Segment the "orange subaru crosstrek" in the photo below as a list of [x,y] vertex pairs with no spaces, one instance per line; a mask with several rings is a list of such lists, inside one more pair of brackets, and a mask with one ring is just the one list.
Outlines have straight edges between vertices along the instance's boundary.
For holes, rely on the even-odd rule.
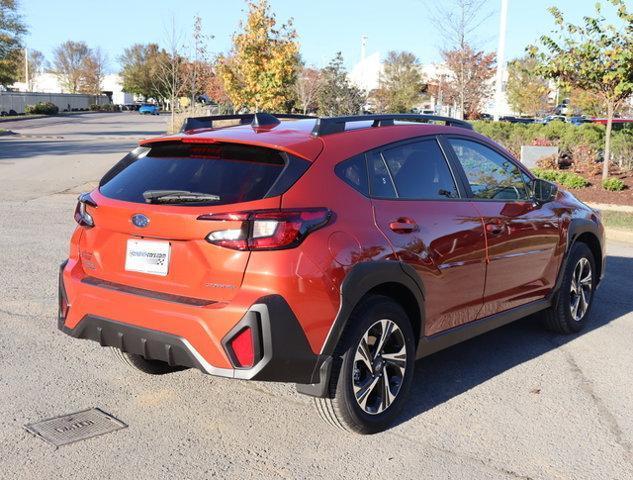
[[144,141],[105,174],[95,191],[81,195],[75,211],[77,226],[59,276],[59,329],[74,337],[98,341],[136,369],[157,375],[191,367],[210,374],[241,379],[294,382],[300,392],[314,396],[318,412],[334,425],[364,433],[382,431],[394,421],[410,387],[415,360],[514,320],[538,312],[549,328],[562,333],[578,332],[587,322],[595,290],[604,272],[604,233],[598,213],[550,183],[536,178],[503,148],[473,131],[467,122],[428,115],[377,115],[317,118],[263,114],[188,118],[181,134]]

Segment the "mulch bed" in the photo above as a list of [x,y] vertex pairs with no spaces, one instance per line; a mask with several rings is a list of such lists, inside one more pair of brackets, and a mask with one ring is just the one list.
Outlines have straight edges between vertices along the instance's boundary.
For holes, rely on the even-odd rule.
[[580,173],[592,184],[588,187],[580,189],[571,190],[574,195],[583,202],[590,203],[612,204],[633,206],[633,173],[623,174],[612,174],[612,176],[617,177],[623,180],[627,186],[624,190],[617,192],[608,191],[602,188],[602,182],[601,175],[589,175]]

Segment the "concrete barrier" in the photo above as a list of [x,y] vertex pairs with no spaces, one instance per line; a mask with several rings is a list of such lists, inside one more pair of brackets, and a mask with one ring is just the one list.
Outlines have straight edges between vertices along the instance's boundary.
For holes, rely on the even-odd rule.
[[33,105],[42,102],[50,102],[54,104],[58,107],[60,112],[66,110],[70,111],[74,109],[81,110],[87,110],[93,104],[97,104],[101,105],[111,103],[106,95],[66,94],[62,93],[14,92],[0,92],[0,112],[13,110],[19,114],[24,113],[26,105]]

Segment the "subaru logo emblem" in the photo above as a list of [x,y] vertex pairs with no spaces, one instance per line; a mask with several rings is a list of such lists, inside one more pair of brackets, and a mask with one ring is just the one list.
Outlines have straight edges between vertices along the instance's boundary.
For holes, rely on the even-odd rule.
[[131,217],[131,219],[132,223],[137,227],[142,228],[146,227],[150,222],[149,218],[146,216],[142,214],[136,214]]

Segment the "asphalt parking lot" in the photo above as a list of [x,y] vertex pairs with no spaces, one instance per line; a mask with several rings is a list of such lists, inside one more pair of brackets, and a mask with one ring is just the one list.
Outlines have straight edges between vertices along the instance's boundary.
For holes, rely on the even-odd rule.
[[[384,433],[368,437],[346,434],[323,423],[313,411],[310,398],[297,394],[293,385],[235,381],[188,371],[154,378],[128,371],[107,351],[95,343],[71,339],[56,329],[57,265],[67,256],[68,239],[74,227],[72,216],[77,193],[89,187],[140,138],[164,131],[165,117],[143,117],[131,112],[118,114],[89,114],[70,119],[43,119],[0,124],[4,128],[36,137],[0,136],[0,478],[162,478],[249,478],[552,479],[633,479],[633,245],[609,243],[606,279],[596,295],[591,326],[581,335],[564,337],[548,333],[533,319],[525,319],[424,359],[417,364],[413,392],[396,427]],[[97,406],[129,424],[129,428],[56,449],[23,430],[25,423]]]

